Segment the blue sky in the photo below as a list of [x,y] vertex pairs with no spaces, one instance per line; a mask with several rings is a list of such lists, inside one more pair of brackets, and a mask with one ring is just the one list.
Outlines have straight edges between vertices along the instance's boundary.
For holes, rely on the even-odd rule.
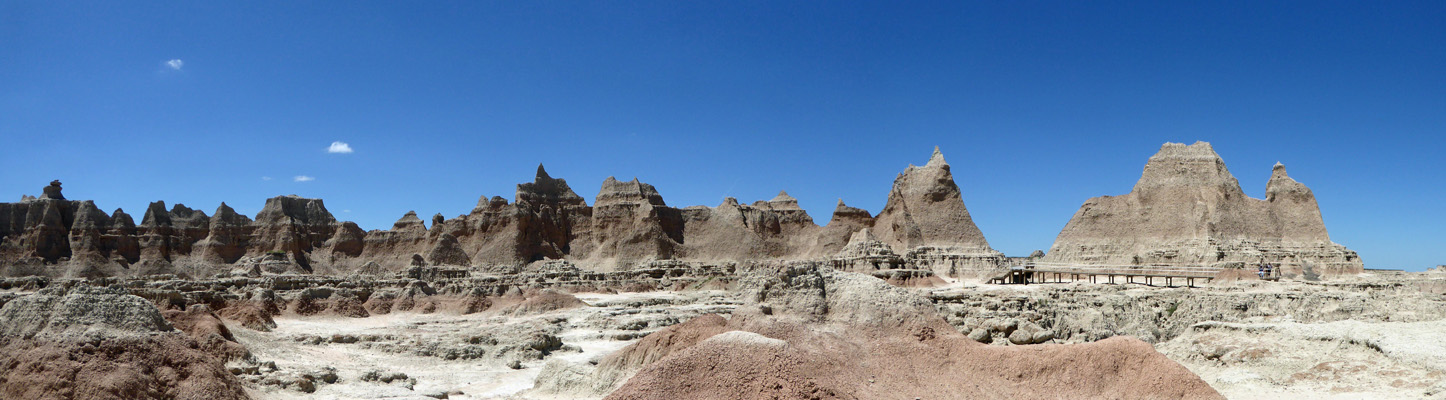
[[[332,212],[367,229],[384,229],[408,210],[451,217],[469,212],[480,195],[512,197],[516,183],[530,181],[539,162],[590,201],[607,175],[655,184],[671,206],[718,205],[726,195],[748,203],[788,190],[822,225],[838,200],[878,213],[894,177],[909,164],[923,164],[937,144],[948,158],[974,219],[995,248],[1015,256],[1048,247],[1072,214],[1089,197],[1127,193],[1161,142],[1211,141],[1249,194],[1260,198],[1275,161],[1315,191],[1333,240],[1360,252],[1369,267],[1418,270],[1446,262],[1446,205],[1442,161],[1446,107],[1446,2],[1018,2],[333,2],[61,2],[0,0],[0,200],[15,201],[55,178],[64,181],[67,196],[140,215],[148,201],[163,200],[212,212],[223,201],[252,216],[269,196],[289,194],[323,198]],[[334,141],[349,143],[352,153],[328,153]]]

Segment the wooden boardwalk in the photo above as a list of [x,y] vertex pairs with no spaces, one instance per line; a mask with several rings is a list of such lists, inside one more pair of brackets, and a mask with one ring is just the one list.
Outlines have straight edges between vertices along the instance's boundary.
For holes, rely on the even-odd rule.
[[1012,267],[1001,276],[997,276],[991,279],[991,283],[1008,284],[1057,283],[1085,281],[1093,283],[1137,283],[1153,286],[1158,283],[1170,287],[1183,283],[1184,286],[1193,287],[1197,282],[1204,283],[1212,281],[1224,269],[1215,267],[1172,265],[1100,265],[1032,262],[1024,265]]

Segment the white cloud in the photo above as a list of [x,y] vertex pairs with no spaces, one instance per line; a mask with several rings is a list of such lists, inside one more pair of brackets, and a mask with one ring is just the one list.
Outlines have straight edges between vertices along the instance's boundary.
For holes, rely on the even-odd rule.
[[184,64],[183,60],[179,59],[172,59],[165,62],[165,66],[173,70],[179,71],[182,70]]
[[272,178],[268,176],[264,176],[260,178],[264,181],[268,181],[272,180]]
[[352,211],[349,209],[344,209],[343,212],[345,213],[349,213]]
[[292,178],[296,182],[305,182],[314,181],[315,179],[314,177],[303,175],[299,175]]
[[346,154],[353,153],[353,150],[348,143],[343,142],[339,141],[334,141],[327,150],[328,153],[333,153]]

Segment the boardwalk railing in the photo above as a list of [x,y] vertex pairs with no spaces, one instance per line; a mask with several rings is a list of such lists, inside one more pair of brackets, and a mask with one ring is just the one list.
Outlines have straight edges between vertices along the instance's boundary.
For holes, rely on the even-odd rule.
[[1194,286],[1197,280],[1212,281],[1223,268],[1214,267],[1183,265],[1110,265],[1031,262],[1023,265],[1011,267],[1003,273],[992,278],[991,282],[1005,284],[1024,284],[1054,282],[1059,283],[1086,280],[1092,283],[1098,283],[1100,278],[1104,277],[1108,283],[1116,283],[1117,276],[1124,283],[1140,283],[1153,286],[1157,279],[1162,279],[1165,286],[1174,286],[1180,279],[1188,286]]

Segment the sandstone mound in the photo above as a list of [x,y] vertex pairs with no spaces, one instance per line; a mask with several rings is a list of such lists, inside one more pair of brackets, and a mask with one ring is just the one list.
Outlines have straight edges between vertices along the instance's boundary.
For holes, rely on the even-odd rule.
[[186,311],[176,310],[167,310],[161,314],[178,330],[185,333],[200,344],[201,349],[225,361],[240,359],[247,357],[249,353],[245,347],[239,343],[217,314],[205,305],[198,304],[190,307]]
[[517,295],[506,296],[501,300],[514,303],[501,308],[504,314],[517,315],[527,315],[538,314],[558,310],[586,306],[586,304],[573,295],[550,289],[546,289]]
[[172,327],[152,304],[144,299],[128,294],[124,289],[96,288],[81,286],[66,294],[62,289],[48,289],[34,295],[20,297],[7,303],[0,310],[0,336],[25,339],[42,338],[58,338],[69,339],[89,337],[107,337],[151,334],[171,331]]
[[1191,144],[1167,143],[1147,163],[1140,179],[1130,194],[1092,198],[1086,202],[1063,229],[1043,261],[1111,265],[1145,265],[1149,264],[1243,266],[1266,262],[1282,265],[1286,273],[1346,274],[1362,272],[1363,263],[1356,253],[1330,241],[1317,204],[1311,191],[1287,175],[1283,165],[1277,164],[1267,185],[1267,198],[1263,200],[1246,197],[1238,183],[1208,142]]
[[[773,271],[756,271],[741,284],[750,306],[740,307],[724,328],[708,323],[687,330],[703,333],[733,331],[699,341],[691,335],[684,341],[697,341],[693,346],[658,346],[663,337],[678,337],[677,329],[639,342],[669,349],[669,354],[646,366],[607,398],[612,399],[717,399],[792,398],[805,399],[1062,397],[1067,398],[1220,398],[1205,382],[1139,340],[1121,337],[1090,344],[993,347],[977,343],[953,330],[936,314],[930,302],[910,292],[861,275],[793,264]],[[618,352],[617,359],[640,359],[641,345]]]
[[[120,289],[98,289],[81,286],[67,293],[56,288],[11,300],[0,308],[0,378],[0,397],[19,399],[123,399],[150,398],[197,399],[242,399],[247,398],[238,380],[223,368],[221,360],[197,348],[203,347],[193,339],[174,331],[153,305]],[[191,317],[185,324],[199,332],[209,330],[215,334],[226,333],[218,321],[214,326]]]

